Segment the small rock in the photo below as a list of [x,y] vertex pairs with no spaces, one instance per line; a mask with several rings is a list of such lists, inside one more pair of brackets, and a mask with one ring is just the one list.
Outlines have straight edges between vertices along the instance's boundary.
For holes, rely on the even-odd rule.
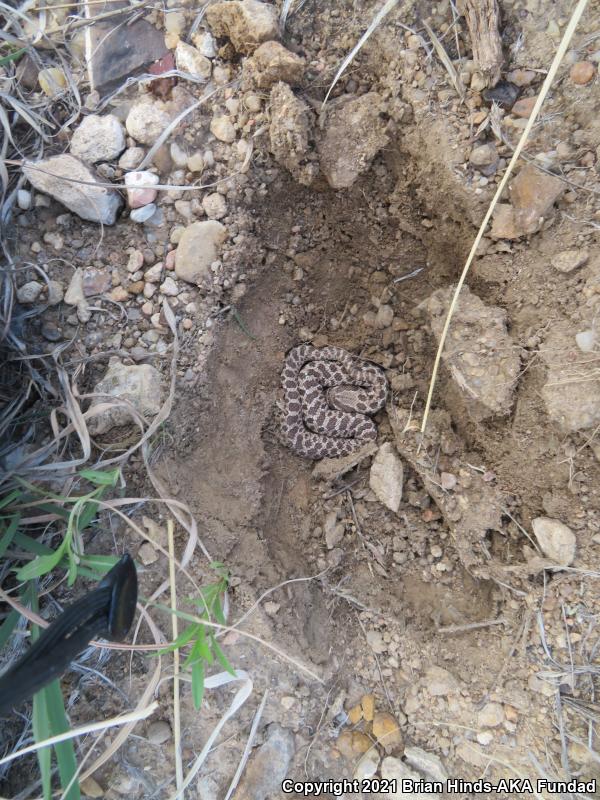
[[227,229],[220,223],[213,220],[196,222],[187,226],[181,237],[175,256],[175,270],[177,277],[190,283],[195,283],[211,275],[210,267],[213,262],[218,259],[218,250],[227,237]]
[[314,116],[306,103],[295,95],[287,84],[279,82],[272,88],[270,96],[271,122],[269,133],[271,150],[276,161],[288,170],[301,185],[310,186],[318,175],[317,155],[311,147],[312,131],[314,123]]
[[469,159],[470,163],[477,167],[488,166],[497,162],[499,158],[497,150],[493,143],[486,143],[473,148],[470,154]]
[[383,304],[379,306],[375,319],[376,327],[380,329],[384,329],[390,327],[394,318],[394,313],[392,307],[389,305]]
[[325,519],[324,526],[325,539],[328,549],[332,549],[338,545],[343,539],[345,531],[345,527],[342,523],[338,522],[338,517],[337,512],[333,511],[327,514]]
[[449,491],[454,489],[457,483],[457,479],[455,475],[446,472],[442,472],[440,476],[440,484],[443,490]]
[[597,336],[594,329],[580,332],[577,333],[575,337],[576,343],[580,350],[585,353],[594,352],[597,347]]
[[575,558],[576,544],[576,536],[569,527],[557,520],[546,517],[539,517],[532,520],[533,531],[543,553],[559,566],[570,566]]
[[129,135],[139,143],[150,146],[154,144],[168,126],[190,103],[190,96],[186,91],[178,92],[179,87],[175,87],[172,91],[172,99],[167,101],[156,99],[150,94],[144,95],[133,104],[127,116],[125,125]]
[[55,231],[49,231],[44,234],[43,239],[45,243],[51,245],[55,251],[60,252],[63,248],[64,244],[64,240],[63,236],[59,233]]
[[105,797],[105,791],[99,783],[94,778],[90,776],[80,782],[80,788],[82,793],[87,797],[95,799]]
[[478,732],[476,736],[478,742],[484,746],[487,746],[493,742],[495,736],[491,732],[487,731]]
[[477,718],[478,726],[483,727],[496,727],[500,725],[504,722],[505,718],[504,712],[501,704],[494,702],[488,702],[478,714]]
[[62,285],[59,281],[53,280],[48,281],[48,298],[47,298],[49,306],[55,306],[62,302],[64,295],[64,290]]
[[556,254],[551,259],[551,263],[554,268],[564,273],[569,273],[586,264],[589,259],[589,251],[586,249],[569,249]]
[[533,70],[521,69],[516,69],[506,74],[508,81],[520,88],[530,85],[536,79],[536,74]]
[[433,697],[446,696],[460,690],[460,686],[455,676],[447,670],[437,666],[433,666],[426,671],[425,678],[425,687],[428,694]]
[[104,293],[110,291],[112,284],[110,273],[106,270],[91,267],[84,270],[82,280],[84,297],[87,297]]
[[68,85],[64,71],[57,67],[50,67],[39,71],[38,76],[38,82],[43,92],[49,97],[54,98],[60,95]]
[[565,183],[558,178],[540,171],[531,164],[526,164],[512,183],[510,188],[511,194],[511,203],[515,212],[515,223],[518,230],[525,234],[530,234],[539,230],[544,220],[548,215],[553,205],[565,191]]
[[141,162],[142,162],[145,155],[145,149],[135,146],[126,149],[119,159],[118,164],[119,167],[124,170],[136,170]]
[[32,197],[31,192],[24,189],[19,189],[17,193],[17,204],[20,210],[26,211],[30,209],[32,204]]
[[138,557],[143,565],[147,566],[154,563],[158,560],[158,555],[152,544],[148,542],[144,542],[140,547],[138,551]]
[[204,171],[205,166],[203,157],[201,153],[195,153],[188,157],[187,162],[187,167],[190,172],[196,172],[200,173]]
[[[210,132],[219,140],[226,143],[230,143],[234,141],[236,137],[236,132],[229,116],[226,115],[214,116],[210,124]],[[230,0],[229,4],[238,1],[236,0]]]
[[429,780],[445,783],[448,778],[448,773],[439,757],[418,747],[406,747],[404,751],[404,755],[409,765],[425,775]]
[[515,213],[513,207],[507,203],[499,203],[494,210],[491,231],[491,237],[494,239],[506,239],[511,240],[519,238],[522,234],[517,228],[515,220]]
[[374,716],[372,727],[373,734],[377,740],[384,748],[387,754],[396,750],[400,750],[403,746],[403,738],[397,721],[393,715],[387,712],[377,712]]
[[364,755],[357,764],[353,774],[354,779],[362,780],[373,777],[376,773],[379,767],[380,757],[375,748],[373,748]]
[[22,304],[32,304],[37,301],[43,289],[43,284],[36,281],[29,281],[18,288],[16,293],[18,302]]
[[217,45],[215,39],[211,33],[206,31],[194,35],[193,40],[195,46],[200,53],[207,58],[211,59],[216,57],[217,53]]
[[173,278],[169,276],[170,277],[165,278],[164,282],[161,284],[159,289],[160,293],[169,296],[175,296],[179,294],[180,290],[177,284]]
[[537,100],[537,96],[530,96],[532,97],[521,98],[515,103],[512,109],[512,114],[518,117],[526,119],[530,116]]
[[291,731],[283,728],[276,723],[271,723],[267,729],[267,736],[263,744],[255,750],[248,762],[236,793],[239,800],[263,800],[267,798],[279,796],[281,791],[281,785],[286,776],[295,752],[294,736]]
[[[417,784],[423,780],[423,777],[398,758],[390,756],[388,756],[383,759],[381,767],[381,774],[382,778],[391,782],[395,781],[397,787],[395,791],[387,795],[388,800],[439,800],[440,796],[437,792],[423,792],[413,789],[413,785]],[[408,785],[410,787],[405,791],[402,787]],[[403,781],[411,781],[407,784],[403,783]]]
[[149,171],[136,171],[127,173],[124,177],[124,182],[127,187],[127,196],[129,208],[136,209],[153,203],[157,195],[157,190],[151,187],[159,183],[159,176]]
[[270,89],[277,81],[282,81],[291,86],[300,86],[303,80],[306,63],[304,59],[288,50],[279,43],[274,41],[268,41],[259,46],[254,55],[244,61],[243,72],[243,82],[249,86],[253,85],[261,89]]
[[[104,377],[94,388],[94,392],[129,401],[140,414],[147,418],[155,416],[161,408],[161,376],[157,369],[149,365],[125,365],[115,358],[111,358],[108,369]],[[112,428],[127,424],[131,421],[131,415],[128,408],[116,404],[105,409],[97,415],[88,419],[89,431],[94,435],[105,433]],[[90,409],[107,402],[105,398],[95,398],[92,402]]]
[[375,697],[371,694],[366,694],[361,699],[361,703],[362,713],[364,718],[367,722],[371,722],[373,720],[375,711]]
[[391,443],[384,443],[379,449],[374,459],[371,467],[369,485],[382,504],[395,513],[399,511],[403,488],[403,464]]
[[103,161],[114,161],[122,153],[126,146],[124,128],[117,117],[109,114],[104,116],[90,115],[85,118],[73,134],[70,145],[70,150],[73,155],[80,158],[86,163],[93,164]]
[[372,747],[372,741],[368,736],[359,731],[343,731],[336,741],[336,749],[348,760],[352,762],[356,762],[356,757],[368,752]]
[[136,223],[141,224],[150,220],[157,211],[157,206],[153,203],[132,210],[130,214],[130,219]]
[[77,311],[77,315],[80,321],[84,322],[88,321],[91,315],[87,301],[84,294],[83,281],[83,272],[82,268],[77,268],[74,272],[64,297],[64,302],[68,305],[76,306]]
[[569,75],[572,82],[578,85],[584,85],[590,82],[594,77],[596,73],[596,67],[593,62],[585,61],[581,61],[576,63],[571,67]]
[[387,647],[380,632],[372,630],[369,630],[366,635],[367,643],[374,653],[379,654],[385,653],[387,651]]
[[333,107],[327,116],[324,129],[318,136],[317,145],[321,169],[331,187],[335,189],[347,188],[355,182],[359,175],[367,170],[376,154],[387,145],[389,140],[383,115],[384,107],[382,99],[376,92],[370,92]]
[[506,110],[510,110],[516,101],[519,95],[519,88],[508,81],[499,81],[493,88],[487,89],[483,92],[483,98],[490,104],[495,102],[502,108]]
[[182,71],[207,80],[211,77],[212,65],[210,60],[199,52],[196,48],[182,41],[179,41],[175,51],[175,56],[177,68]]
[[218,2],[208,6],[206,10],[206,18],[213,34],[217,37],[228,36],[237,52],[250,54],[263,42],[277,39],[279,35],[278,14],[275,6],[255,0],[230,0],[226,2]]
[[148,741],[156,745],[163,744],[172,738],[172,733],[170,725],[165,721],[157,721],[152,723],[148,726],[147,735]]
[[224,197],[220,193],[216,192],[204,196],[202,202],[202,206],[208,218],[214,220],[218,220],[227,215],[227,205]]
[[[83,219],[108,225],[113,225],[122,202],[116,190],[106,188],[98,184],[96,176],[85,164],[70,154],[63,154],[36,162],[24,161],[23,171],[30,183],[38,190],[53,197],[73,212]],[[73,184],[72,179],[84,182]]]
[[170,153],[171,159],[174,165],[180,168],[183,168],[187,166],[188,156],[184,149],[176,142],[172,142],[170,146]]

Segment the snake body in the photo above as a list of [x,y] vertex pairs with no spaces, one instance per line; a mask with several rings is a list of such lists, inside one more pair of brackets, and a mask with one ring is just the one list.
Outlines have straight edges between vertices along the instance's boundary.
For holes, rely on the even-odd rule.
[[383,371],[377,366],[360,360],[345,350],[335,347],[316,348],[310,345],[299,345],[287,353],[281,378],[284,397],[284,411],[281,429],[284,443],[297,454],[310,459],[348,455],[367,442],[377,439],[377,429],[370,417],[384,406],[387,395],[387,380]]

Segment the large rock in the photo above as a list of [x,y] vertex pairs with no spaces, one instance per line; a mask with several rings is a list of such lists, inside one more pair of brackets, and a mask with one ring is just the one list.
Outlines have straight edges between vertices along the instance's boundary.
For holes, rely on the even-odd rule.
[[399,510],[403,489],[403,465],[393,445],[389,442],[381,445],[373,461],[370,472],[370,487],[382,504],[395,513]]
[[271,150],[277,162],[288,170],[299,183],[308,186],[313,183],[319,172],[316,153],[312,145],[314,121],[314,116],[304,101],[296,97],[286,83],[279,82],[272,88],[270,96],[271,113],[270,140]]
[[272,5],[254,0],[228,0],[224,2],[218,2],[207,7],[206,12],[206,19],[214,35],[218,37],[228,37],[237,51],[241,53],[250,54],[263,42],[277,39],[279,34],[277,9]]
[[562,433],[567,433],[595,428],[600,422],[600,378],[595,360],[578,348],[575,340],[576,330],[565,322],[554,325],[540,349],[540,354],[547,367],[547,380],[542,392],[547,412]]
[[331,109],[326,120],[324,131],[320,134],[317,143],[321,169],[331,187],[335,189],[347,188],[355,182],[359,175],[367,170],[376,154],[388,143],[389,139],[385,131],[386,123],[383,118],[384,104],[382,98],[376,92],[370,92],[357,98],[342,102]]
[[72,154],[86,162],[92,164],[99,162],[116,160],[124,150],[126,145],[125,134],[122,124],[116,116],[110,114],[105,116],[91,115],[86,117],[75,131],[71,140],[70,149]]
[[[122,363],[116,358],[111,358],[108,369],[104,377],[94,388],[94,392],[130,402],[140,415],[146,418],[153,417],[159,412],[161,405],[161,376],[157,369],[147,364],[130,366]],[[114,427],[121,426],[132,422],[132,414],[126,406],[114,405],[88,419],[88,427],[92,436],[105,433]],[[107,398],[95,398],[92,402],[91,409],[107,402]]]
[[566,188],[566,184],[557,177],[543,173],[532,164],[528,164],[521,169],[519,174],[510,186],[510,204],[503,203],[498,205],[494,213],[494,220],[491,233],[492,237],[513,240],[539,231],[543,223],[549,216],[554,205]]
[[557,520],[546,517],[539,517],[532,520],[532,528],[542,552],[559,566],[570,566],[574,560],[576,548],[576,537],[572,530],[565,524]]
[[63,154],[36,162],[26,161],[23,166],[23,172],[31,184],[40,191],[53,197],[73,212],[83,219],[108,225],[114,224],[122,201],[118,192],[100,185],[97,176],[83,162],[69,154]]
[[270,41],[264,43],[258,47],[253,56],[245,60],[243,67],[243,80],[245,86],[255,86],[261,89],[269,89],[280,80],[292,86],[300,86],[303,80],[306,63],[304,59],[288,50],[278,42]]
[[170,100],[165,101],[155,98],[150,94],[144,95],[134,103],[130,110],[125,123],[129,135],[139,143],[152,146],[167,127],[193,100],[187,91],[177,85],[172,91],[172,96]]
[[[508,414],[512,408],[515,388],[520,369],[519,349],[507,332],[507,315],[503,308],[485,305],[480,298],[471,292],[467,286],[463,286],[451,322],[442,358],[469,413],[477,421],[491,416]],[[429,314],[431,325],[435,338],[439,342],[455,287],[451,286],[433,293],[423,305]]]
[[268,735],[264,742],[254,753],[249,760],[237,790],[234,796],[234,800],[265,800],[269,798],[281,796],[281,785],[287,774],[292,759],[295,753],[294,736],[292,732],[275,723],[268,726]]
[[213,220],[208,221],[195,222],[187,226],[182,235],[177,248],[175,260],[175,270],[177,277],[190,283],[197,283],[210,276],[211,263],[218,259],[220,245],[227,239],[227,229],[220,223]]

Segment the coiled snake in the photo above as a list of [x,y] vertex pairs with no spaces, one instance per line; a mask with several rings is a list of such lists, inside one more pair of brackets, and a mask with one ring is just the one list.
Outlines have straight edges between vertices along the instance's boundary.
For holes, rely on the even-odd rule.
[[283,417],[281,431],[283,442],[297,454],[310,459],[348,455],[367,442],[377,439],[376,425],[369,417],[382,408],[386,401],[388,385],[383,370],[375,365],[360,360],[345,350],[335,347],[316,348],[310,345],[299,345],[288,352],[281,378],[284,397]]

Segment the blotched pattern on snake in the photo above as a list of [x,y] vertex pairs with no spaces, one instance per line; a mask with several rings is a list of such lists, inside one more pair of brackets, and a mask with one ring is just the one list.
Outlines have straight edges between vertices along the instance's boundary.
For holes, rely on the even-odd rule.
[[294,347],[287,354],[281,380],[284,396],[283,416],[281,431],[283,442],[297,454],[310,459],[348,455],[367,442],[377,438],[376,424],[369,418],[385,405],[388,388],[387,379],[382,369],[375,365],[361,360],[341,348],[334,347],[316,348],[307,344]]

